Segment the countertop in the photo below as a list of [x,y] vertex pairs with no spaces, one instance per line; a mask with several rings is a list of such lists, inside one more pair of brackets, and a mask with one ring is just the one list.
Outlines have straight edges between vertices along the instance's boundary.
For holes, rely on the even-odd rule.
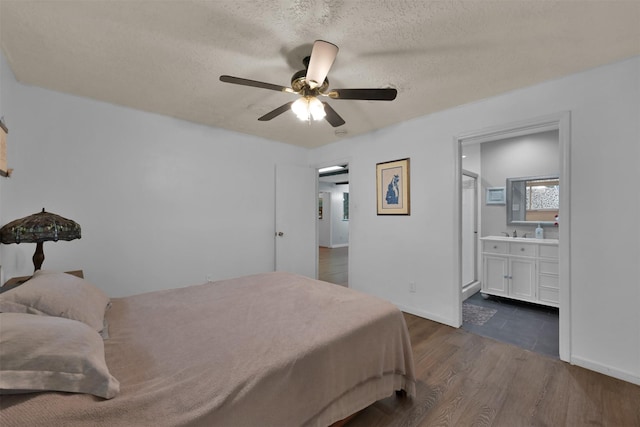
[[480,237],[480,240],[503,241],[508,242],[531,243],[540,244],[555,245],[559,244],[559,239],[540,239],[525,237],[527,238],[519,237],[493,236],[486,236],[484,237]]

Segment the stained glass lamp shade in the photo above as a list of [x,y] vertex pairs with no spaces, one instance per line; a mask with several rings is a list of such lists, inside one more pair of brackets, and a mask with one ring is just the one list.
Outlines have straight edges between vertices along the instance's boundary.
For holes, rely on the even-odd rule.
[[81,229],[80,225],[73,221],[52,213],[45,212],[44,208],[41,212],[19,219],[13,221],[0,228],[0,242],[4,244],[18,243],[37,243],[36,251],[33,256],[34,271],[40,270],[44,260],[43,243],[46,241],[55,241],[62,240],[69,241],[81,238]]

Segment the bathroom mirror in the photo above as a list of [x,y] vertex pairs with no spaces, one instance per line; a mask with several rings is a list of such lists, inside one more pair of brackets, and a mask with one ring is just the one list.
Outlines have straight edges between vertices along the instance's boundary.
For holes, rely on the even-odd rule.
[[559,213],[559,197],[560,185],[559,176],[541,176],[512,178],[508,178],[506,185],[507,224],[554,224]]

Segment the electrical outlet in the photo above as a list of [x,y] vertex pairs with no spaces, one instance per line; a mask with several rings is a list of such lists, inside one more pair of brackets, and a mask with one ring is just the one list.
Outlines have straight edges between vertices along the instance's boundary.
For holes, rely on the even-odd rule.
[[414,293],[416,292],[416,283],[412,281],[410,282],[409,283],[409,292]]

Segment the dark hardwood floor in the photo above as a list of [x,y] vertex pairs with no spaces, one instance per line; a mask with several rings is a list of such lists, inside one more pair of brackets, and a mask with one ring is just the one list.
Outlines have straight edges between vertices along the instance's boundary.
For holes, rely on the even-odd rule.
[[319,252],[318,275],[319,279],[328,282],[344,286],[348,286],[348,247],[333,248],[319,247]]
[[[382,400],[364,410],[348,422],[344,427],[362,427],[503,426],[507,427],[530,426],[547,426],[552,427],[571,426],[640,427],[640,387],[632,384],[565,363],[553,357],[533,352],[515,345],[502,342],[405,313],[405,318],[411,338],[417,379],[417,394],[415,398],[400,398],[393,396]],[[322,280],[347,286],[347,248],[329,249],[320,247],[319,275]]]
[[413,398],[400,398],[393,396],[378,402],[364,410],[348,423],[346,427],[405,426],[555,426],[640,426],[640,387],[632,384],[568,364],[562,361],[488,338],[411,315],[404,314],[412,341],[417,380],[417,396]]

